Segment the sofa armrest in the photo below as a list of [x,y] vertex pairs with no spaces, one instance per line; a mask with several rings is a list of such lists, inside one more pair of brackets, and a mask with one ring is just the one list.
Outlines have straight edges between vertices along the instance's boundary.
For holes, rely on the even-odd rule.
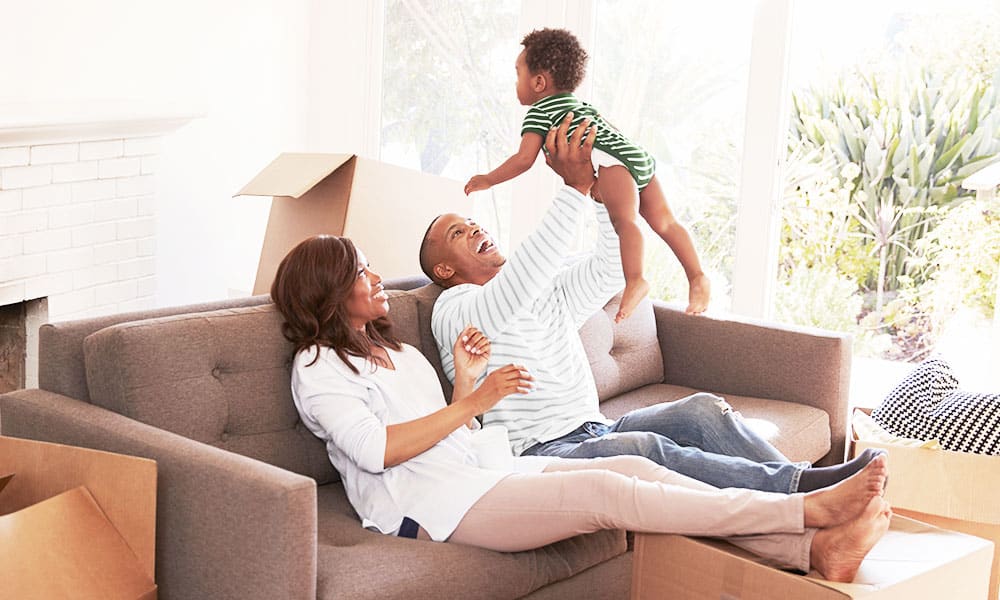
[[0,432],[5,435],[78,446],[153,459],[157,462],[156,576],[160,598],[268,599],[275,598],[316,598],[317,552],[316,484],[312,479],[161,430],[82,401],[37,389],[0,394]]
[[664,362],[664,379],[666,383],[721,393],[767,398],[799,403],[822,409],[829,414],[831,434],[831,451],[816,464],[832,464],[844,461],[849,393],[852,339],[849,335],[829,331],[736,319],[687,314],[654,300],[654,312],[659,340]]

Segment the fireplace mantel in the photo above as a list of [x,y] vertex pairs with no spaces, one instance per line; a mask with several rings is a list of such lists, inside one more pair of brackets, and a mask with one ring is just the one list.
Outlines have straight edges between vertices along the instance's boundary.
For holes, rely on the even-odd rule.
[[0,147],[24,145],[49,144],[115,138],[125,138],[164,135],[177,129],[196,118],[204,116],[205,112],[192,107],[170,106],[131,101],[88,101],[84,102],[32,102],[0,103]]

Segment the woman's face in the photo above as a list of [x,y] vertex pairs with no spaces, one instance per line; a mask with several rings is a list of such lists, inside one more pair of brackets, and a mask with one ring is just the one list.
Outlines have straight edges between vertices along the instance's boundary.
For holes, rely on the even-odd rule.
[[359,248],[357,252],[359,266],[354,284],[345,306],[348,318],[355,329],[363,329],[368,322],[387,315],[389,310],[388,297],[383,290],[382,279],[378,274],[368,268],[368,260]]

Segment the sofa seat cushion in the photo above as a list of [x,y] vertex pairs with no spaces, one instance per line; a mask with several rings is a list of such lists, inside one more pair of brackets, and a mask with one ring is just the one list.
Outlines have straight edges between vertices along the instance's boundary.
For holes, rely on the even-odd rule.
[[[828,413],[820,409],[800,404],[774,400],[727,394],[717,394],[725,399],[733,408],[741,413],[749,426],[791,460],[816,462],[830,451],[830,426]],[[674,401],[704,390],[665,384],[651,384],[601,403],[601,411],[610,418],[617,419],[629,411],[660,402]]]
[[93,403],[138,421],[198,441],[275,465],[311,477],[321,483],[338,480],[323,443],[301,424],[291,396],[290,369],[293,347],[281,336],[281,316],[272,304],[185,314],[115,324],[84,338],[84,357],[88,389]]
[[546,585],[565,579],[626,552],[625,532],[619,530],[609,530],[578,536],[534,550],[514,553],[501,553],[463,545],[393,537],[365,530],[347,501],[342,484],[330,484],[317,487],[318,553],[317,599],[345,598],[378,600],[424,598],[441,598],[513,599],[524,596]]

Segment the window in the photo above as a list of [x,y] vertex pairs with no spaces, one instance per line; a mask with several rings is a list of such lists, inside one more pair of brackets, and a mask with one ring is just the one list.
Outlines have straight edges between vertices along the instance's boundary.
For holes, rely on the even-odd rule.
[[[1000,150],[1000,101],[996,84],[1000,75],[1000,21],[995,2],[966,1],[957,6],[899,0],[875,3],[852,0],[832,5],[800,1],[796,6],[789,77],[792,98],[776,306],[778,319],[853,333],[856,352],[860,357],[914,362],[941,353],[956,369],[965,388],[985,385],[995,298],[1000,247],[1000,215],[996,206],[986,206],[960,185],[964,179],[996,159]],[[893,369],[889,381],[898,381],[907,368],[878,363],[878,369]]]
[[[520,2],[513,0],[488,1],[436,0],[387,0],[385,4],[384,47],[382,77],[381,160],[464,182],[472,175],[493,169],[517,148],[520,108],[515,95],[514,62],[519,48],[517,34]],[[498,186],[489,202],[477,202],[474,216],[502,240],[509,208],[506,186]]]
[[[704,269],[713,281],[712,308],[727,308],[733,261],[737,201],[744,131],[747,82],[755,2],[716,0],[698,3],[648,0],[597,0],[596,25],[589,72],[593,104],[624,134],[647,148],[657,158],[657,174],[673,212],[692,234]],[[647,229],[645,270],[654,297],[685,302],[687,298],[687,282],[676,258],[662,241]]]

